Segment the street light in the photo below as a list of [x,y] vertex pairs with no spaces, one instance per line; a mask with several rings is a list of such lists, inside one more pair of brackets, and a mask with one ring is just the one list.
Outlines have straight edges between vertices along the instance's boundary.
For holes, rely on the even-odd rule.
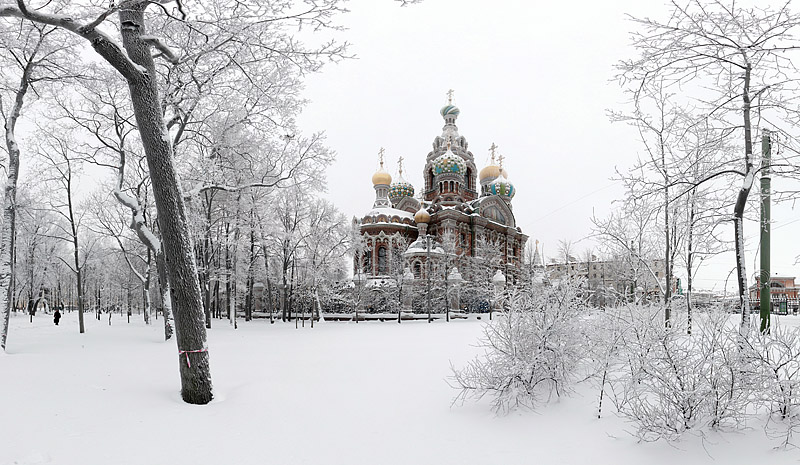
[[[401,297],[401,304],[398,310],[398,323],[401,323],[401,310],[410,308],[411,300],[411,293],[407,289]],[[402,283],[401,292],[407,286],[412,286],[415,278],[413,274],[410,269],[406,267],[402,276]]]
[[358,270],[357,274],[353,277],[353,281],[355,285],[356,289],[358,293],[358,299],[356,300],[355,311],[355,320],[358,324],[358,308],[361,304],[363,297],[363,289],[366,279],[361,270]]
[[425,236],[426,244],[426,264],[427,268],[426,279],[426,302],[428,318],[428,323],[432,322],[431,313],[431,257],[430,259],[431,250],[430,235],[426,234]]
[[[502,271],[498,269],[492,279],[495,289],[495,304],[497,304],[499,300],[499,296],[505,286],[506,282],[506,278]],[[490,309],[490,320],[492,320],[492,313],[494,305]]]
[[456,298],[451,300],[450,305],[448,305],[446,316],[446,321],[449,322],[450,320],[450,310],[452,306],[456,309],[459,308],[460,296],[460,289],[457,287],[464,281],[461,275],[455,266],[451,271],[447,277],[447,283],[455,287],[456,293]]

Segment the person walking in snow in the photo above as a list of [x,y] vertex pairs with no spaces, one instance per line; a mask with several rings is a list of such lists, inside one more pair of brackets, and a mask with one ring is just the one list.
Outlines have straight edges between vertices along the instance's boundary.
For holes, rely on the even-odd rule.
[[54,314],[54,321],[55,325],[58,325],[61,317],[61,314],[58,308],[57,308]]

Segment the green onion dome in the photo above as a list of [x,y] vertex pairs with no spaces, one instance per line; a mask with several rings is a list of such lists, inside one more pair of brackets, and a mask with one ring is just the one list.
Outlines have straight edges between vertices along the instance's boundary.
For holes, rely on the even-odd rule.
[[440,113],[442,117],[446,117],[445,118],[449,116],[456,117],[460,114],[460,111],[458,107],[452,104],[447,104],[440,109]]
[[466,174],[467,167],[466,162],[459,156],[453,153],[448,146],[448,150],[443,154],[433,160],[433,170],[435,175],[450,173],[462,175]]
[[506,177],[502,175],[499,177],[489,185],[489,191],[491,194],[506,197],[510,200],[515,196],[516,190],[513,184],[506,179]]
[[398,179],[392,184],[389,190],[389,198],[394,204],[403,198],[408,197],[413,197],[415,193],[414,186],[403,179],[401,174]]

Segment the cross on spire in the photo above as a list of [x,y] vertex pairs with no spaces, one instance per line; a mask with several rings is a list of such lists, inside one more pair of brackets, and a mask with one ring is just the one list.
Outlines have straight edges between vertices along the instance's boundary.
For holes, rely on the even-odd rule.
[[490,150],[491,158],[491,164],[494,164],[495,162],[496,151],[498,147],[497,147],[495,143],[492,143],[492,144],[489,150]]
[[398,160],[398,169],[400,177],[402,177],[403,170],[403,166],[402,164],[404,160],[404,157],[400,156]]
[[499,165],[502,169],[505,157],[502,154],[498,156]]
[[381,170],[383,168],[384,162],[384,154],[385,150],[382,146],[379,150],[379,157]]
[[448,104],[452,105],[453,101],[454,90],[452,89],[447,90]]

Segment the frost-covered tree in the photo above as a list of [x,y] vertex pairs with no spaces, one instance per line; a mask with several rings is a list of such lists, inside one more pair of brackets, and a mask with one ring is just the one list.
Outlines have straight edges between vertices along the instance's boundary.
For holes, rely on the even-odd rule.
[[671,10],[665,20],[632,18],[637,30],[632,33],[633,45],[639,54],[636,58],[619,62],[618,67],[622,83],[636,94],[656,82],[695,105],[700,114],[726,121],[723,130],[729,130],[740,145],[739,167],[714,172],[696,184],[721,176],[734,176],[741,180],[733,210],[734,233],[738,289],[742,315],[742,331],[745,331],[749,309],[743,225],[745,209],[757,168],[754,163],[753,136],[765,117],[777,125],[788,122],[787,114],[796,111],[791,95],[797,90],[798,77],[788,52],[797,48],[795,35],[800,24],[800,16],[790,10],[790,2],[784,2],[777,8],[747,7],[735,2],[720,0],[693,0],[686,2],[670,1]]
[[577,284],[566,280],[556,286],[539,289],[519,289],[511,296],[507,311],[503,311],[484,328],[484,335],[478,344],[485,349],[485,354],[478,357],[462,368],[454,368],[451,383],[460,392],[455,401],[489,396],[496,411],[505,412],[513,408],[522,407],[534,409],[553,395],[560,396],[570,392],[577,377],[577,370],[586,350],[581,314],[585,311]]
[[18,140],[16,128],[27,101],[44,91],[41,87],[62,80],[67,80],[75,75],[65,58],[71,52],[73,41],[56,28],[46,25],[17,22],[0,31],[0,65],[3,69],[0,82],[0,114],[4,123],[4,143],[0,151],[6,153],[8,157],[6,168],[7,175],[2,203],[2,225],[0,231],[0,316],[0,349],[5,350],[10,313],[14,304],[13,283],[15,279],[12,255],[14,247],[16,217],[15,212],[17,187],[22,151]]

